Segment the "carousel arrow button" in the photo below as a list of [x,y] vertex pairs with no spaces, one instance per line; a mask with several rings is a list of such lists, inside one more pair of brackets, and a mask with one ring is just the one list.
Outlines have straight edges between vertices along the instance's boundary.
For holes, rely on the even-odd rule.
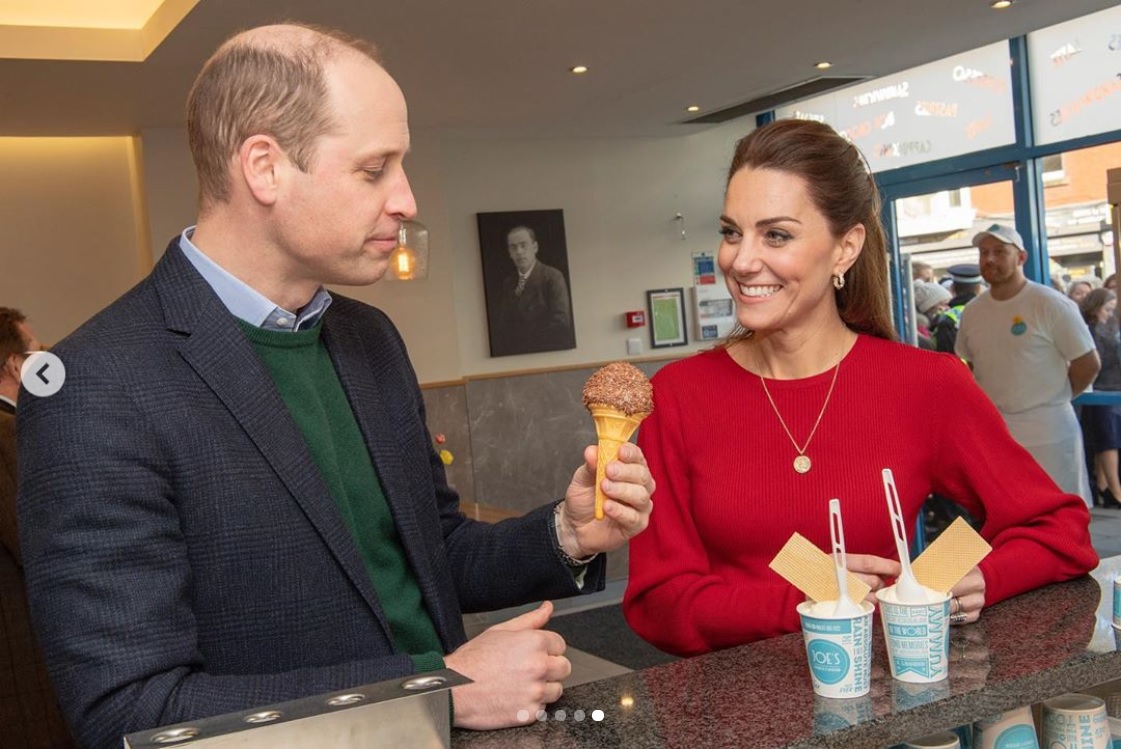
[[48,352],[34,352],[27,357],[21,367],[21,379],[23,387],[32,394],[38,397],[48,397],[57,393],[63,386],[66,376],[65,366],[57,356]]

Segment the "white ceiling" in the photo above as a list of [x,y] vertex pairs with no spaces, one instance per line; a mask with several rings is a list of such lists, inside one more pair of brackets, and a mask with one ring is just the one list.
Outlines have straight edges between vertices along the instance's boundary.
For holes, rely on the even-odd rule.
[[[1117,0],[1021,0],[1009,11],[992,11],[987,0],[712,0],[366,0],[202,0],[145,63],[68,62],[0,60],[0,135],[88,135],[133,133],[148,127],[181,127],[186,93],[202,62],[223,39],[238,29],[289,19],[334,26],[375,41],[408,97],[412,128],[469,135],[565,137],[658,136],[695,132],[705,126],[683,124],[687,104],[700,104],[703,112],[730,106],[820,75],[811,65],[822,58],[835,63],[829,75],[885,75],[1115,5]],[[585,76],[572,76],[566,68],[579,62],[592,68]]]

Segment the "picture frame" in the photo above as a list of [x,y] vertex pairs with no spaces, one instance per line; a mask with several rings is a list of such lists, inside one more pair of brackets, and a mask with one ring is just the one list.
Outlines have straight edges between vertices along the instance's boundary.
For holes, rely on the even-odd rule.
[[478,227],[491,357],[496,357],[574,349],[576,344],[563,213],[561,209],[482,212],[476,214]]
[[662,348],[688,344],[688,339],[685,314],[684,289],[679,287],[673,288],[650,290],[646,291],[648,313],[650,322],[651,348]]

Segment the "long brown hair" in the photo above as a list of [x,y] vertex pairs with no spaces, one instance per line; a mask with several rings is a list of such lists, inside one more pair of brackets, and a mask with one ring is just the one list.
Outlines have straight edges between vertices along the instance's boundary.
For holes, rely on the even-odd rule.
[[[881,200],[874,181],[859,150],[829,126],[815,121],[788,119],[770,123],[756,129],[738,142],[728,174],[728,182],[744,167],[775,170],[802,177],[812,201],[829,223],[831,234],[838,239],[858,223],[865,227],[864,248],[846,275],[844,287],[836,291],[836,302],[842,320],[851,330],[890,340],[896,339],[889,302],[886,240],[880,220]],[[752,333],[741,328],[732,333],[729,342],[751,337]]]
[[1116,295],[1113,291],[1103,288],[1094,289],[1085,297],[1080,306],[1080,311],[1085,322],[1092,328],[1098,324],[1098,315],[1101,309],[1110,301],[1115,299]]

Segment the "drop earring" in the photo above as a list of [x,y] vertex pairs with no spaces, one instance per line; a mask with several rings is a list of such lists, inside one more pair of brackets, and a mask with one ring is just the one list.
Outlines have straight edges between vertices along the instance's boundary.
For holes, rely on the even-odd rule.
[[845,285],[845,278],[843,274],[839,273],[835,273],[832,280],[834,288],[838,290],[843,289]]

